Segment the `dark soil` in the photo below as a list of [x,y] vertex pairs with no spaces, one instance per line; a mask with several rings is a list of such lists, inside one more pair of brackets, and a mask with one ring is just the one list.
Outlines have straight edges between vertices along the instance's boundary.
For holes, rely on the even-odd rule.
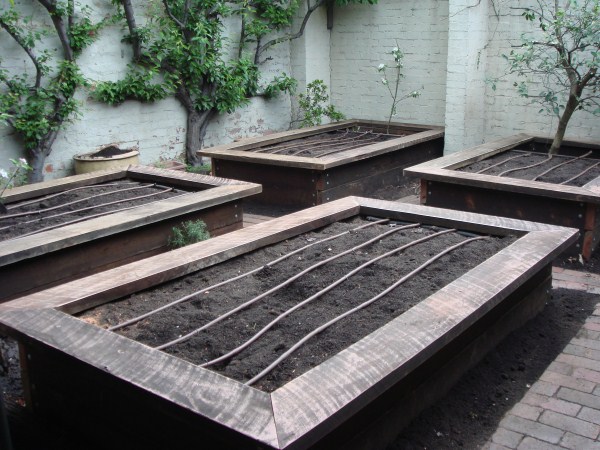
[[[460,169],[459,171],[474,173],[484,170],[483,174],[487,175],[504,176],[526,180],[532,180],[539,176],[536,181],[574,186],[580,187],[600,176],[600,167],[594,167],[585,173],[582,172],[600,162],[592,155],[580,159],[570,156],[555,155],[549,160],[547,154],[518,150],[510,150],[493,156]],[[569,161],[544,175],[541,175],[550,168]],[[579,174],[583,174],[571,181],[567,181]],[[543,163],[532,168],[526,166]],[[504,171],[511,171],[503,175]],[[514,171],[511,169],[520,169]]]
[[[312,330],[350,309],[368,300],[448,247],[471,238],[452,231],[385,258],[362,270],[332,290],[284,319],[248,348],[232,358],[209,368],[238,381],[246,382]],[[310,340],[262,380],[253,386],[270,392],[322,362],[383,325],[515,241],[512,237],[489,237],[466,244],[444,256],[373,304],[334,325]],[[250,276],[202,294],[197,298],[163,311],[119,331],[131,339],[156,347],[188,333],[245,302],[265,292],[318,262],[349,249],[392,229],[389,224],[380,224],[313,246],[290,258]],[[419,227],[399,231],[320,267],[224,321],[182,343],[166,348],[167,352],[196,364],[202,364],[224,354],[246,341],[280,314],[339,279],[355,268],[377,256],[434,233],[440,229]],[[113,325],[220,282],[263,266],[282,254],[328,236],[368,223],[360,218],[344,223],[337,223],[317,232],[309,233],[269,247],[151,290],[138,293],[124,300],[104,305],[86,313],[83,318],[101,326]]]
[[363,127],[357,128],[349,128],[322,133],[304,138],[299,138],[292,141],[284,142],[263,147],[252,151],[256,153],[266,153],[290,156],[309,157],[315,157],[317,158],[360,147],[398,138],[407,134],[388,134]]
[[112,145],[103,148],[96,152],[86,155],[86,157],[91,158],[108,158],[116,156],[119,156],[130,153],[134,150],[132,149],[121,149],[116,146]]
[[[155,186],[151,183],[141,183],[124,180],[95,185],[88,188],[66,191],[57,196],[47,196],[32,203],[30,200],[8,204],[9,211],[4,215],[0,215],[0,241],[7,240],[37,231],[42,231],[51,227],[56,227],[100,214],[107,214],[120,210],[180,195],[186,192],[179,189],[168,191],[169,186]],[[18,213],[19,217],[10,217]],[[151,196],[147,194],[157,194]]]

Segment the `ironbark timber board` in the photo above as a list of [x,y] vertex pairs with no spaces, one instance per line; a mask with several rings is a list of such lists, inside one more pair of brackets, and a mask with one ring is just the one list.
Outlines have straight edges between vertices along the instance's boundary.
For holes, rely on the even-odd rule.
[[[526,146],[538,151],[544,151],[551,144],[549,139],[526,134],[517,134],[404,169],[405,176],[421,178],[421,204],[503,216],[564,226],[578,228],[581,234],[578,242],[565,253],[580,254],[588,260],[600,239],[600,221],[598,220],[600,200],[599,179],[593,180],[582,187],[568,186],[538,181],[523,180],[492,175],[462,172],[454,170],[520,146]],[[565,140],[560,150],[565,154],[575,154],[577,149],[585,149],[600,153],[600,143],[580,140]]]
[[443,153],[443,127],[396,123],[392,124],[390,133],[403,133],[408,135],[383,142],[371,144],[321,157],[308,157],[261,153],[254,151],[262,147],[355,126],[367,127],[385,131],[387,122],[359,120],[350,121],[279,133],[272,135],[242,140],[235,143],[202,150],[200,154],[211,158],[213,175],[231,177],[261,184],[264,192],[251,200],[266,204],[303,207],[312,206],[350,195],[369,195],[386,183],[403,178],[402,169],[416,163],[436,158]]
[[132,166],[126,171],[120,170],[80,175],[18,188],[7,191],[6,204],[64,191],[76,187],[123,179],[129,179],[162,183],[193,191],[177,197],[148,203],[131,209],[23,237],[0,242],[0,301],[49,287],[62,282],[120,265],[154,254],[166,251],[172,228],[187,220],[203,219],[212,235],[218,235],[243,227],[243,198],[260,193],[261,187],[255,184],[239,181],[141,166]]
[[[0,331],[16,338],[22,347],[25,376],[35,388],[28,391],[34,406],[39,402],[39,410],[58,415],[66,411],[75,411],[80,420],[106,420],[161,448],[166,439],[173,439],[169,448],[180,442],[207,442],[220,448],[347,448],[353,437],[373,424],[379,426],[387,414],[393,398],[406,398],[406,404],[396,404],[390,416],[396,425],[417,409],[414,391],[439,395],[440,386],[432,386],[424,380],[448,380],[437,368],[451,367],[454,379],[508,331],[531,316],[546,299],[552,260],[577,238],[575,229],[451,210],[355,197],[348,197],[202,242],[39,292],[0,305]],[[78,319],[69,315],[217,263],[250,251],[358,214],[457,228],[474,232],[519,236],[518,240],[381,328],[270,394],[265,393]],[[91,384],[97,393],[88,393]]]

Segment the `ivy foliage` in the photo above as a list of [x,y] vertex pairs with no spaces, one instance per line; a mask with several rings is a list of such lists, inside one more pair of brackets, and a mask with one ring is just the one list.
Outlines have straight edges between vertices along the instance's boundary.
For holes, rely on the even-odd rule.
[[[92,43],[99,30],[106,24],[105,20],[95,24],[90,19],[91,10],[85,7],[76,12],[74,2],[67,1],[39,2],[48,12],[54,26],[48,26],[32,20],[29,16],[22,13],[14,3],[0,10],[0,26],[20,48],[29,62],[28,69],[24,72],[9,71],[4,61],[0,59],[0,115],[21,139],[33,167],[30,177],[30,181],[41,181],[41,165],[50,152],[58,131],[68,122],[78,116],[80,106],[75,97],[76,89],[88,85],[75,60],[81,51]],[[55,50],[48,44],[58,37],[63,47]]]
[[[133,46],[134,60],[127,75],[120,81],[98,83],[93,95],[97,100],[115,105],[127,99],[154,101],[174,95],[188,112],[188,123],[199,130],[187,129],[186,146],[186,159],[189,164],[201,164],[195,155],[202,143],[207,121],[216,114],[232,112],[249,102],[252,97],[260,96],[271,98],[285,92],[294,92],[296,82],[284,72],[267,81],[262,79],[260,65],[270,58],[260,59],[272,46],[301,36],[310,14],[327,0],[311,2],[300,30],[296,33],[288,33],[300,5],[300,0],[195,0],[163,0],[150,3],[145,21],[138,20],[131,0],[114,0],[128,29],[128,33],[124,40]],[[361,3],[374,4],[377,0],[336,0],[336,4]],[[235,42],[228,36],[240,36]],[[231,28],[239,25],[239,31]]]

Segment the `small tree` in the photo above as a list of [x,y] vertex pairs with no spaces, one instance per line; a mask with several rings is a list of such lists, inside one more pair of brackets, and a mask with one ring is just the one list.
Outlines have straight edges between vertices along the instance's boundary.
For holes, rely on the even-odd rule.
[[[43,181],[43,169],[46,157],[50,155],[54,143],[59,132],[67,122],[77,116],[78,104],[75,98],[75,93],[78,87],[84,86],[86,82],[76,63],[76,59],[83,49],[91,43],[99,29],[104,23],[93,24],[89,17],[91,11],[87,8],[76,8],[74,1],[38,0],[39,4],[46,10],[52,23],[52,27],[45,27],[38,23],[34,23],[12,3],[6,8],[0,8],[0,26],[21,49],[30,63],[30,71],[22,73],[15,73],[8,70],[0,59],[0,118],[11,127],[22,141],[27,154],[27,158],[32,169],[29,173],[29,182]],[[54,39],[61,43],[59,51],[51,48]]]
[[[127,39],[132,44],[134,60],[129,74],[122,81],[100,83],[96,91],[96,98],[114,105],[128,99],[152,101],[174,94],[187,113],[185,153],[187,164],[198,165],[202,163],[196,152],[202,147],[207,127],[213,117],[220,113],[230,113],[248,102],[251,97],[260,96],[271,97],[282,91],[291,91],[296,83],[284,73],[261,88],[259,66],[271,57],[264,56],[275,45],[301,37],[311,15],[329,0],[306,1],[307,9],[299,30],[294,33],[286,33],[299,7],[299,0],[276,1],[268,0],[164,0],[159,4],[155,3],[147,23],[141,27],[135,16],[132,0],[112,0],[121,7],[129,32]],[[235,43],[236,49],[227,48],[225,21],[237,17],[239,41]],[[361,3],[375,4],[377,0],[335,0],[336,4]]]
[[[595,115],[600,115],[600,75],[598,71],[600,63],[600,0],[566,0],[562,6],[557,0],[553,2],[537,1],[537,6],[530,8],[523,8],[523,18],[538,25],[539,31],[532,36],[524,35],[519,50],[514,50],[505,56],[509,63],[509,71],[529,79],[516,84],[519,94],[543,105],[541,111],[546,111],[557,116],[558,120],[557,130],[548,154],[556,154],[561,146],[569,121],[576,110],[588,111]],[[544,89],[537,95],[529,94],[528,82],[540,82]]]
[[[394,64],[390,66],[382,62],[376,69],[382,74],[381,83],[387,88],[391,98],[391,108],[388,116],[387,133],[389,134],[392,119],[397,113],[398,104],[402,101],[409,98],[415,98],[421,95],[421,91],[417,90],[409,92],[408,94],[400,95],[399,89],[401,80],[404,78],[403,70],[403,61],[404,55],[397,45],[390,52],[394,60]],[[392,74],[388,77],[389,71]]]

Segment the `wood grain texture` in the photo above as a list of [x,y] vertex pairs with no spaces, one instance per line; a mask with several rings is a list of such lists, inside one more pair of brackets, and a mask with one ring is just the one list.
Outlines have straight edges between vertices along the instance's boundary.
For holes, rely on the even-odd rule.
[[31,339],[48,344],[75,358],[134,386],[142,388],[151,395],[166,398],[183,408],[194,411],[200,416],[216,421],[236,432],[251,436],[259,442],[277,447],[274,423],[269,395],[251,388],[162,352],[156,351],[146,346],[113,333],[86,323],[68,315],[52,309],[43,310],[15,311],[0,315],[2,321],[10,321]]
[[[429,207],[348,196],[343,199],[265,222],[216,238],[128,265],[119,273],[108,271],[0,305],[0,331],[22,340],[39,343],[59,350],[115,379],[123,380],[155,397],[197,413],[201,418],[230,429],[230,433],[254,438],[257,445],[273,448],[307,448],[327,436],[343,422],[389,392],[400,382],[420,368],[495,310],[531,284],[548,278],[551,261],[578,237],[575,229]],[[252,250],[358,214],[391,218],[503,235],[514,234],[521,236],[517,241],[387,324],[333,357],[270,394],[263,393],[112,333],[80,321],[63,312],[76,312],[225,260]]]
[[318,207],[311,208],[205,241],[88,277],[73,281],[67,284],[29,295],[0,305],[0,311],[4,310],[30,308],[60,308],[71,313],[87,309],[95,305],[107,302],[136,291],[198,270],[269,244],[354,216],[359,212],[359,206],[354,198],[350,197]]
[[325,422],[331,421],[333,426],[359,410],[379,396],[420,365],[520,286],[534,273],[553,259],[575,237],[572,229],[528,234],[406,312],[360,341],[272,393],[278,436],[282,446],[298,442],[302,437],[302,447],[312,445],[326,430]]
[[405,127],[415,133],[406,136],[337,153],[319,158],[260,153],[256,153],[251,150],[267,145],[322,133],[350,126],[360,126],[381,125],[381,122],[371,121],[355,120],[305,129],[295,130],[259,138],[253,138],[236,143],[200,151],[201,155],[210,157],[214,160],[227,160],[258,164],[292,167],[316,170],[325,170],[342,165],[410,147],[423,142],[434,140],[439,140],[440,150],[443,146],[443,140],[444,132],[442,127],[393,123],[395,127]]
[[239,199],[260,192],[260,186],[252,184],[242,184],[240,185],[225,185],[199,192],[190,193],[175,197],[150,203],[124,211],[55,229],[22,238],[18,238],[7,241],[0,242],[0,267],[25,259],[85,242],[161,221],[180,215]]

